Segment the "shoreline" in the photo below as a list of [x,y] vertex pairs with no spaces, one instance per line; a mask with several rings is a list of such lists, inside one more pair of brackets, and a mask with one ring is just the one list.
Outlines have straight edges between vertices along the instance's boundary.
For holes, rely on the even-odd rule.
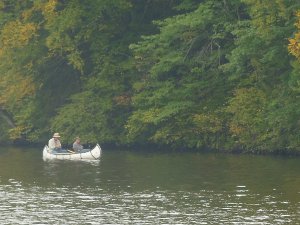
[[[147,152],[153,153],[157,152],[166,153],[208,153],[221,154],[244,155],[250,155],[273,156],[285,156],[289,157],[293,156],[300,157],[300,152],[295,150],[291,150],[287,151],[283,150],[266,151],[245,150],[239,149],[225,150],[205,148],[197,149],[198,148],[176,147],[176,148],[166,145],[160,145],[151,143],[139,144],[128,144],[106,143],[98,143],[103,149],[113,149],[129,151],[136,152]],[[48,143],[36,142],[16,141],[18,142],[4,143],[0,144],[0,147],[27,147],[42,148]],[[97,143],[82,143],[86,148],[90,148],[96,145]],[[64,148],[68,148],[72,147],[72,143],[63,144]]]

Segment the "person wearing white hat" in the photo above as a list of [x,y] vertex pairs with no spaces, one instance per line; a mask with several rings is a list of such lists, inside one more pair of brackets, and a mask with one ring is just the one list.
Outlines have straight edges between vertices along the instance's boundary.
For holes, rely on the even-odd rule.
[[59,141],[60,136],[59,133],[54,133],[53,136],[54,137],[50,139],[48,143],[48,146],[51,151],[55,151],[58,152],[62,149],[60,139]]

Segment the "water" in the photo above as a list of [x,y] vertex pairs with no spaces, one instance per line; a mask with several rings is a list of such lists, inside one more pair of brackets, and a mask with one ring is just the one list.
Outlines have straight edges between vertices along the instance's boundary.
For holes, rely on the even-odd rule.
[[188,153],[142,153],[104,149],[100,162],[73,162],[67,161],[43,162],[41,150],[37,149],[5,148],[1,147],[0,152],[0,224],[300,224],[300,158],[261,156]]

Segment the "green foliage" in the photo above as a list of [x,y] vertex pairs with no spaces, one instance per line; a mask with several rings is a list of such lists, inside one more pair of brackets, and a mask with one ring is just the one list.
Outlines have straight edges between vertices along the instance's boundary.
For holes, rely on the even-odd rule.
[[[205,147],[217,148],[222,138],[223,120],[217,116],[218,112],[223,106],[226,94],[230,89],[230,85],[226,86],[227,82],[223,73],[219,68],[224,62],[225,56],[228,50],[227,46],[232,42],[229,26],[230,22],[235,20],[234,16],[229,15],[223,8],[224,4],[207,2],[199,4],[197,8],[189,13],[172,17],[165,20],[154,22],[160,27],[160,32],[154,35],[143,37],[143,41],[131,46],[134,51],[138,69],[142,77],[142,82],[138,81],[135,86],[136,92],[133,98],[133,105],[136,109],[130,118],[126,127],[128,131],[129,140],[145,140],[177,146],[200,147]],[[215,128],[198,127],[205,122],[210,123]]]
[[[131,21],[130,17],[138,15],[140,8],[140,2],[135,4],[122,0],[118,1],[97,2],[91,1],[88,7],[82,6],[80,10],[84,9],[84,23],[89,25],[77,34],[82,34],[83,39],[78,42],[79,48],[86,42],[81,54],[85,56],[85,68],[82,79],[82,91],[71,97],[70,103],[59,109],[59,113],[52,123],[52,130],[60,130],[66,137],[67,142],[73,140],[74,136],[79,135],[87,142],[104,142],[127,143],[124,127],[131,112],[131,103],[132,85],[137,77],[134,62],[128,47],[131,42],[139,37],[133,34],[149,23],[151,23],[145,15],[144,21]],[[80,112],[72,112],[80,108]],[[73,121],[81,121],[80,125]],[[147,7],[153,7],[149,2]],[[159,4],[159,2],[155,2],[151,4]]]
[[5,116],[2,110],[0,112],[0,122],[1,126],[0,133],[0,139],[1,143],[5,143],[4,144],[9,142],[9,132],[8,132],[11,127],[8,122],[6,118],[5,119],[6,115]]
[[242,146],[237,146],[246,148],[255,149],[259,144],[264,143],[265,139],[268,134],[268,125],[266,119],[267,114],[266,110],[267,102],[267,97],[265,93],[255,88],[242,88],[235,91],[234,97],[230,99],[227,111],[232,114],[229,122],[230,132],[233,137],[237,139],[236,142]]
[[0,109],[4,109],[14,121],[14,128],[4,124],[0,117],[0,139],[23,139],[34,142],[46,141],[53,132],[61,132],[64,143],[72,143],[74,136],[81,136],[84,143],[93,142],[124,144],[146,143],[165,144],[175,147],[206,148],[228,151],[236,150],[262,153],[276,151],[300,151],[299,138],[299,75],[300,63],[292,55],[298,57],[299,15],[294,13],[300,8],[298,1],[274,0],[226,0],[222,1],[204,0],[162,0],[111,0],[29,1],[6,0],[0,3]]

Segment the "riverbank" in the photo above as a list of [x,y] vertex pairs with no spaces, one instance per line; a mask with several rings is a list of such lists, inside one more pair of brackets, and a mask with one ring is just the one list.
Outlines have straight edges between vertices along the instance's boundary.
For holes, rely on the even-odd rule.
[[[104,149],[115,149],[127,151],[140,152],[150,152],[154,153],[156,152],[169,153],[173,152],[182,153],[198,153],[196,152],[203,153],[229,154],[252,155],[263,155],[286,156],[293,156],[300,157],[300,152],[295,150],[284,150],[262,151],[248,150],[236,149],[228,150],[205,148],[198,149],[196,148],[177,147],[173,147],[166,145],[160,145],[151,143],[147,144],[147,143],[143,144],[139,143],[140,144],[131,144],[123,145],[112,143],[103,143],[99,142],[100,146]],[[48,143],[46,142],[28,142],[23,140],[19,140],[19,141],[3,143],[0,144],[0,147],[25,147],[44,148],[42,147]],[[93,147],[98,143],[83,143],[84,148],[91,148]],[[67,149],[72,149],[72,143],[63,143],[63,147]]]

